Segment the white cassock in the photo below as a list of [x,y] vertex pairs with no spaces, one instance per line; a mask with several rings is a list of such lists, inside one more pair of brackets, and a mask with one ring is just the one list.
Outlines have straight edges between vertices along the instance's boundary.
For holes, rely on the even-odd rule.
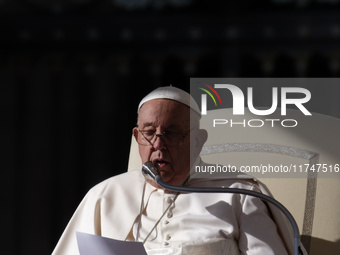
[[[167,192],[161,189],[157,189],[145,182],[140,170],[125,173],[105,180],[91,189],[80,204],[69,223],[52,254],[57,255],[74,255],[79,254],[76,238],[76,231],[83,232],[120,240],[143,241],[147,238],[144,247],[149,255],[170,254],[175,255],[184,254],[207,255],[233,254],[264,255],[276,255],[291,254],[293,242],[289,224],[275,208],[271,208],[259,199],[254,197],[240,194],[214,193],[181,193]],[[234,175],[224,179],[189,179],[185,185],[195,187],[222,187],[239,188],[257,191],[268,194],[264,186],[246,175]]]

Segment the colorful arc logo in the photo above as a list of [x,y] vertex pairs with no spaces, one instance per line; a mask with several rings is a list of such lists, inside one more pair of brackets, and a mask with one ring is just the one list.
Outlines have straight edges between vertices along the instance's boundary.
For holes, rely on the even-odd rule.
[[[216,90],[214,88],[207,84],[203,83],[202,84],[204,85],[214,93],[217,97],[222,107],[222,102],[220,97]],[[205,92],[211,97],[214,102],[215,106],[217,106],[217,103],[213,94],[208,90],[204,88],[199,87],[199,89]]]

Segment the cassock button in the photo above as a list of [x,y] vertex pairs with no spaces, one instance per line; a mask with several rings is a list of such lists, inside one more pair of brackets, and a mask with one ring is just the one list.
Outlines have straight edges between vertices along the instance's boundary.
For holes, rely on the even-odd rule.
[[173,216],[174,215],[170,212],[168,212],[167,216],[168,218],[172,218]]
[[166,240],[170,240],[171,239],[171,235],[167,235],[166,238]]
[[168,202],[166,203],[172,203],[173,201],[174,200],[170,197],[168,197],[166,201]]
[[168,246],[170,244],[167,242],[163,242],[164,247],[165,246]]
[[166,225],[170,223],[169,222],[168,220],[164,220],[164,224]]

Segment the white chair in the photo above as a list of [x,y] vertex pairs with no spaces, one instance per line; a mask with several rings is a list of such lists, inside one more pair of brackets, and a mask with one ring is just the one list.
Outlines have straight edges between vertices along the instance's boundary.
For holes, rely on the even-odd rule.
[[[274,122],[275,128],[270,127],[273,123],[266,121],[266,117],[255,116],[248,112],[241,116],[232,116],[232,109],[222,109],[209,111],[207,115],[202,117],[201,127],[208,131],[209,137],[200,155],[205,162],[236,166],[239,170],[241,166],[281,166],[296,169],[296,173],[275,173],[267,176],[257,173],[247,173],[254,176],[264,183],[278,200],[292,213],[298,224],[301,235],[301,240],[310,255],[329,254],[340,254],[340,204],[337,200],[340,196],[340,172],[335,168],[340,162],[340,119],[313,113],[313,116],[302,116],[301,112],[287,109],[287,119],[295,119],[299,122],[295,128],[282,127],[280,122]],[[129,165],[128,169],[140,169],[142,164],[138,152],[138,146],[132,136]],[[260,128],[250,127],[246,125],[237,124],[230,128],[230,119],[241,124],[243,120],[258,119],[263,120],[264,126]],[[327,173],[314,171],[310,169],[306,172],[305,164],[320,166],[327,165]],[[229,119],[229,124],[212,126],[212,119]],[[283,119],[283,116],[270,116],[271,119]],[[252,122],[252,125],[259,125],[260,121]]]
[[[202,152],[203,161],[228,165],[235,165],[239,170],[241,166],[277,166],[288,167],[292,170],[296,169],[296,173],[274,173],[265,177],[260,173],[249,173],[263,182],[270,190],[276,199],[286,206],[293,215],[297,222],[301,233],[301,240],[310,255],[329,254],[340,254],[340,204],[337,200],[340,196],[340,173],[339,169],[340,159],[340,119],[314,113],[310,116],[303,116],[299,110],[287,110],[287,117],[279,116],[270,116],[270,119],[295,119],[299,124],[295,127],[282,127],[279,121],[274,122],[274,129],[272,126],[273,122],[266,121],[266,117],[255,116],[247,111],[244,116],[232,116],[232,109],[221,109],[210,112],[202,118],[201,127],[208,130],[209,138]],[[213,120],[222,118],[228,120],[228,124],[212,126]],[[241,124],[236,124],[232,129],[230,125],[231,118],[235,122],[241,123],[246,120],[245,127]],[[264,121],[253,121],[249,125],[258,126],[265,124],[261,127],[250,127],[247,122],[250,118]],[[315,171],[306,168],[307,164],[315,166]],[[328,166],[324,169],[322,173],[322,166]],[[286,123],[291,126],[294,122]],[[316,170],[320,166],[319,172]]]

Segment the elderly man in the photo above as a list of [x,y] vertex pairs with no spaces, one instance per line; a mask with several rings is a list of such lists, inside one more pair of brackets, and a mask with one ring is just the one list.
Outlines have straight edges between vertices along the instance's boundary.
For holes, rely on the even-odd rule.
[[[211,194],[207,193],[177,193],[162,189],[155,182],[144,179],[140,169],[109,178],[91,189],[82,201],[68,225],[52,255],[72,255],[79,254],[76,239],[76,231],[122,240],[143,242],[148,254],[177,254],[213,255],[226,254],[272,255],[288,254],[287,249],[292,249],[282,239],[276,225],[270,216],[267,205],[259,199],[247,195],[218,193]],[[207,137],[206,131],[199,128],[200,113],[197,105],[193,102],[189,94],[175,87],[162,87],[153,91],[142,100],[138,108],[138,125],[133,129],[133,133],[139,145],[139,153],[143,163],[151,161],[155,164],[163,181],[169,184],[197,187],[223,187],[239,188],[260,191],[260,187],[257,182],[248,177],[234,175],[224,179],[212,179],[192,178],[189,171],[194,164],[205,164],[200,160],[199,153]]]

